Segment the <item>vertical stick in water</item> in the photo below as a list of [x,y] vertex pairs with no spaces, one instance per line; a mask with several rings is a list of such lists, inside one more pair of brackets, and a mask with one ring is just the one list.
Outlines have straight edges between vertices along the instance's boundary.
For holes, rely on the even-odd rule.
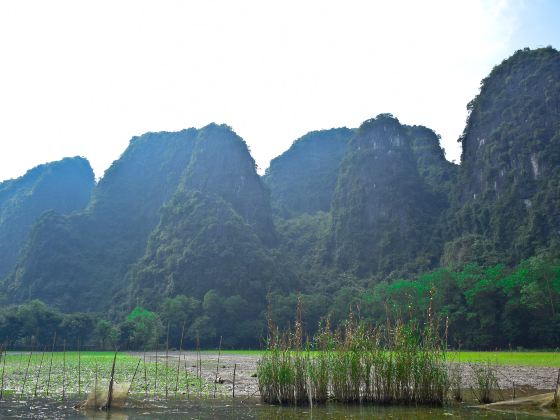
[[174,396],[176,399],[178,389],[181,361],[182,351],[183,339],[184,335],[185,323],[183,323],[181,335],[179,353],[179,357],[177,366],[176,383],[174,392]]
[[98,392],[98,365],[96,361],[95,367],[95,371],[94,388],[94,406],[97,410],[98,406],[97,398]]
[[190,396],[188,372],[187,362],[187,358],[185,355],[185,376],[186,390],[187,398],[191,397]]
[[217,390],[218,376],[219,366],[221,351],[222,337],[221,335],[220,339],[218,356],[216,370],[215,379],[214,384],[215,382],[213,398],[214,397],[215,399]]
[[80,397],[81,393],[81,364],[80,343],[80,339],[78,339],[78,344],[77,348],[78,352],[78,394]]
[[66,340],[64,340],[63,343],[63,370],[62,389],[62,398],[64,401],[65,397],[66,393],[65,394],[66,376]]
[[38,396],[37,395],[38,384],[41,372],[43,362],[46,349],[46,345],[43,349],[40,361],[40,363],[36,379],[34,390],[34,397]]
[[102,409],[107,411],[111,409],[111,406],[113,398],[114,375],[117,355],[117,351],[115,351],[114,357],[112,365],[109,387],[107,400]]
[[51,355],[49,368],[47,384],[46,395],[47,396],[49,395],[49,391],[50,385],[51,376],[53,360],[55,346],[56,340],[56,330],[54,334],[53,341]]
[[25,391],[25,387],[27,380],[31,359],[33,355],[33,353],[34,343],[32,343],[30,354],[29,356],[27,365],[24,377],[21,392],[22,397]]
[[135,378],[139,367],[140,363],[142,360],[139,358],[136,368],[133,375],[127,392],[127,397],[130,392],[132,388],[134,381]]
[[197,336],[197,356],[196,354],[197,360],[197,380],[199,387],[199,398],[201,394],[202,383],[201,380],[201,373],[202,365],[201,367],[200,347],[200,343],[198,333]]
[[148,388],[147,375],[146,358],[146,354],[145,345],[144,348],[143,355],[144,379],[145,397],[149,396],[148,395]]
[[7,347],[3,349],[4,355],[2,358],[2,366],[3,364],[1,377],[0,392],[0,400],[2,400],[4,387],[4,377],[5,369],[7,354]]
[[233,383],[232,394],[232,398],[235,398],[235,387],[236,371],[236,363],[234,364],[233,379]]
[[167,327],[166,346],[165,367],[165,377],[164,375],[165,381],[165,398],[167,401],[168,397],[168,361],[169,353],[168,355],[169,345],[169,324],[168,322]]
[[560,396],[559,392],[560,388],[560,368],[558,371],[557,383],[556,384],[555,390],[553,403],[556,408],[559,408],[560,404],[560,400],[559,399]]
[[157,395],[157,388],[158,370],[158,346],[156,343],[155,360],[155,371],[154,390],[154,397],[158,396]]

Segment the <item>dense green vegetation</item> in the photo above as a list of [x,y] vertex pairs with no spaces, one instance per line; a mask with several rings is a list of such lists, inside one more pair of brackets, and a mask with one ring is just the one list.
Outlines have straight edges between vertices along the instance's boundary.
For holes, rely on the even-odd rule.
[[[342,325],[350,307],[359,314],[360,319],[377,325],[391,318],[423,323],[430,304],[436,317],[448,324],[448,343],[451,348],[488,350],[501,349],[543,348],[556,349],[560,340],[560,261],[536,257],[522,261],[517,267],[509,268],[501,264],[484,268],[474,263],[459,271],[439,269],[414,278],[342,287],[331,295],[319,290],[313,293],[269,293],[267,299],[270,305],[270,318],[276,325],[287,327],[292,321],[298,298],[303,301],[303,324],[306,334],[314,335],[320,320],[328,316],[333,326]],[[170,346],[178,347],[183,323],[186,327],[185,342],[192,348],[199,338],[200,346],[208,348],[216,347],[222,335],[225,348],[260,348],[264,343],[259,340],[266,332],[266,310],[260,306],[251,307],[249,299],[242,290],[239,295],[223,296],[215,289],[210,289],[201,299],[184,295],[164,298],[156,313],[137,306],[120,322],[100,319],[100,314],[62,314],[37,301],[15,307],[8,307],[0,311],[0,342],[8,342],[11,346],[31,345],[32,341],[48,346],[56,330],[59,340],[65,339],[74,346],[78,342],[102,348],[152,348],[165,342],[168,324],[170,331]]]
[[[388,113],[366,121],[357,129],[344,128],[313,132],[299,138],[287,152],[275,159],[261,178],[246,143],[228,126],[214,124],[173,133],[148,133],[135,139],[94,188],[86,208],[69,214],[91,191],[93,181],[87,161],[77,160],[81,176],[66,173],[61,177],[37,177],[45,168],[33,170],[26,177],[0,184],[0,288],[0,342],[22,345],[36,341],[47,345],[55,330],[62,337],[104,347],[117,345],[132,348],[157,345],[169,324],[171,345],[177,346],[184,323],[188,344],[215,347],[222,336],[224,347],[261,347],[268,307],[275,323],[285,327],[292,317],[298,295],[304,300],[304,326],[311,335],[322,318],[329,316],[333,325],[339,325],[352,307],[362,319],[377,323],[392,316],[420,321],[431,298],[436,315],[449,321],[449,343],[456,348],[488,349],[526,347],[557,348],[559,338],[560,174],[560,53],[552,48],[519,51],[494,69],[482,83],[480,93],[469,105],[470,114],[461,140],[463,149],[461,166],[447,162],[436,133],[423,126],[407,126]],[[47,199],[61,201],[55,187],[70,194],[73,206],[58,208]],[[72,188],[87,184],[79,193]],[[12,241],[11,231],[20,239]]]
[[346,150],[348,142],[354,132],[347,128],[334,129],[310,132],[294,142],[290,149],[271,161],[263,179],[270,188],[271,192],[271,203],[276,214],[284,218],[293,217],[303,213],[313,213],[319,211],[328,212],[330,208],[338,177],[339,167]]

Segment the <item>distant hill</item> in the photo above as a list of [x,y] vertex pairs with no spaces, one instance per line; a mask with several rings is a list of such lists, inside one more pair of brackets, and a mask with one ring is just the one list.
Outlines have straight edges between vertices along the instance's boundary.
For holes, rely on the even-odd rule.
[[89,203],[91,192],[95,183],[93,172],[88,161],[83,158],[75,157],[37,166],[29,171],[22,177],[0,183],[0,279],[12,270],[19,254],[28,237],[30,229],[45,212],[52,211],[64,214],[83,209]]

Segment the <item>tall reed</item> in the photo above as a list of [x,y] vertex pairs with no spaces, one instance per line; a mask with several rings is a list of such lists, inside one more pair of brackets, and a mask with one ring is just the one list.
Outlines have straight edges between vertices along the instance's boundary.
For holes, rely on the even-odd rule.
[[443,405],[449,386],[446,362],[446,349],[444,341],[439,338],[437,322],[430,318],[425,325],[397,323],[380,326],[372,326],[357,321],[351,313],[343,328],[333,331],[328,320],[321,326],[313,339],[304,346],[302,342],[303,335],[301,317],[303,303],[299,299],[294,331],[288,330],[282,333],[269,321],[269,334],[267,348],[258,365],[258,378],[261,397],[264,402],[288,405],[323,403],[329,400],[345,403],[358,403],[367,402],[385,404]]

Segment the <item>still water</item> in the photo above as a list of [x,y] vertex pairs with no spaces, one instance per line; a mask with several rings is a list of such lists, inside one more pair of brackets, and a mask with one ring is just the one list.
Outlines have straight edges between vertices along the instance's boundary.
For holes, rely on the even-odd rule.
[[136,419],[231,419],[239,420],[252,419],[274,420],[279,419],[375,419],[379,418],[396,420],[413,419],[427,420],[432,419],[516,419],[521,420],[538,418],[539,416],[511,412],[503,413],[468,407],[458,406],[443,408],[391,407],[367,406],[347,406],[332,404],[310,408],[306,407],[280,407],[260,404],[258,400],[243,401],[239,400],[212,399],[181,401],[153,402],[137,402],[126,408],[113,409],[109,413],[98,411],[78,411],[73,408],[77,401],[59,401],[36,399],[26,401],[14,399],[0,402],[0,419],[21,418],[51,419],[55,418],[72,419],[111,419],[115,420]]

